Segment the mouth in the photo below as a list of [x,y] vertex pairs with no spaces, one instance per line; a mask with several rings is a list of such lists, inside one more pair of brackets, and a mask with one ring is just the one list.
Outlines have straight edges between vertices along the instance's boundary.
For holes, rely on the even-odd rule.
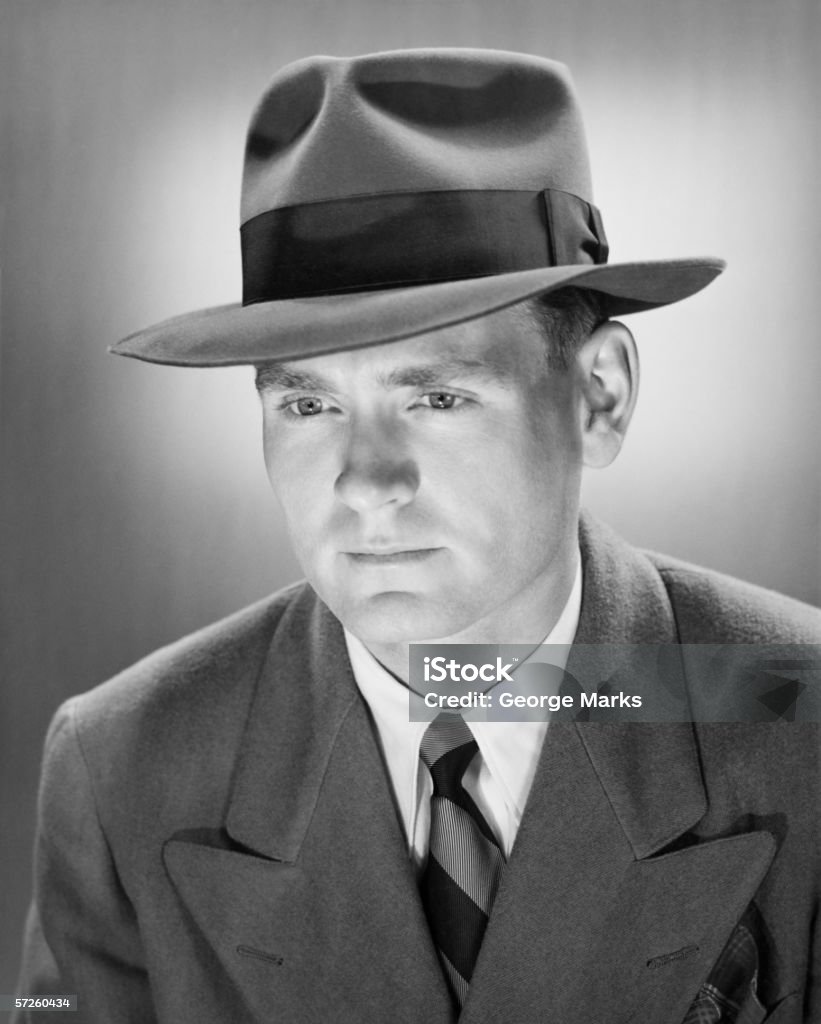
[[417,548],[413,549],[385,548],[343,552],[354,565],[367,566],[383,566],[404,565],[422,562],[439,552],[442,548]]

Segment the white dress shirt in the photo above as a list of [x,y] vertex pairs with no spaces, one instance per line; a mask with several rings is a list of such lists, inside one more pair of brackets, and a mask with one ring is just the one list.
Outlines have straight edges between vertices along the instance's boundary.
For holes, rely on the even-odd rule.
[[[420,740],[430,722],[409,720],[409,690],[379,663],[360,640],[345,629],[345,638],[355,680],[372,714],[411,856],[418,869],[427,858],[432,780],[419,755]],[[497,836],[506,858],[510,855],[533,779],[548,725],[547,721],[500,722],[470,720],[469,725],[480,751],[466,772],[463,783]],[[578,625],[582,592],[581,560],[578,556],[576,574],[570,594],[557,622],[542,643],[561,645],[551,653],[551,661],[563,668]]]

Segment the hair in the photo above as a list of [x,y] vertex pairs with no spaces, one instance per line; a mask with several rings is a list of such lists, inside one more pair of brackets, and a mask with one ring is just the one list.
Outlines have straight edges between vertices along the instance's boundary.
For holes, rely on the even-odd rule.
[[550,369],[564,371],[569,369],[576,352],[597,326],[606,320],[602,296],[595,292],[575,287],[571,287],[535,297],[521,303],[520,308],[542,334],[546,343],[547,364]]

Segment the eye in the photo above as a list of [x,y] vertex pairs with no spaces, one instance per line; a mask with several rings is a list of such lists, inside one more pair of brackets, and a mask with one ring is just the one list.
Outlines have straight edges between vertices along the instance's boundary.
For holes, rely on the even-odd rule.
[[448,410],[459,407],[465,400],[459,396],[446,392],[439,391],[426,394],[424,397],[431,408],[438,410]]
[[301,417],[308,417],[317,415],[323,411],[323,405],[322,400],[316,397],[303,397],[289,403],[288,407],[292,414]]

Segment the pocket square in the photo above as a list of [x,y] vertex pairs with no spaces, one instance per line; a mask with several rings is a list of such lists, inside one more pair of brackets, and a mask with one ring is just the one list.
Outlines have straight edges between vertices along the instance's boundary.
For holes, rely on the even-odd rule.
[[758,950],[752,933],[743,920],[737,925],[684,1019],[683,1024],[758,1024],[765,1019],[767,1011],[758,998],[757,989],[759,962]]

